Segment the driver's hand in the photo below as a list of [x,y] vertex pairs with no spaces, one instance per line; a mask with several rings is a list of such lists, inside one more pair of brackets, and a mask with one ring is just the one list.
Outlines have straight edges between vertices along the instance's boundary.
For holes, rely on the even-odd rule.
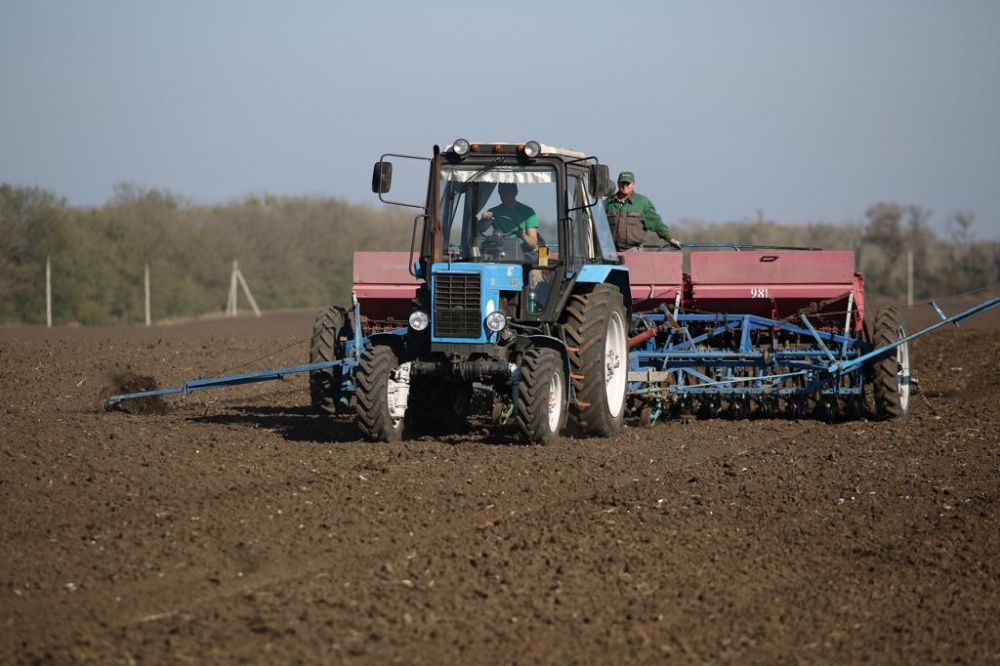
[[485,220],[489,220],[493,218],[494,214],[490,211],[482,212],[481,219]]
[[684,248],[683,247],[682,243],[675,239],[671,239],[667,242],[674,248],[678,250],[682,250]]

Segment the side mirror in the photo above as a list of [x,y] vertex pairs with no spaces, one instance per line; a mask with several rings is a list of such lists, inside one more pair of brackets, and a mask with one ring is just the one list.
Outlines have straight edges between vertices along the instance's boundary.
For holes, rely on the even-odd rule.
[[379,194],[383,194],[390,191],[392,176],[392,163],[383,161],[379,161],[374,165],[372,177],[372,192]]
[[595,164],[590,166],[589,182],[590,186],[590,193],[593,197],[597,198],[609,196],[615,192],[617,188],[616,183],[611,180],[609,169],[607,165],[599,164]]

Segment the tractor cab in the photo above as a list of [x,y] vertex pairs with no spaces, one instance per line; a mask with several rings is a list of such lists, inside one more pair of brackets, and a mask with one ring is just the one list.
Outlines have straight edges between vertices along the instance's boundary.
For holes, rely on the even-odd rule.
[[[544,263],[568,259],[572,262],[590,263],[604,255],[606,260],[615,261],[614,245],[609,235],[600,232],[608,229],[599,197],[590,187],[592,175],[586,166],[583,154],[563,149],[550,149],[555,154],[538,156],[531,160],[521,158],[516,145],[496,144],[483,152],[456,154],[453,147],[441,164],[439,181],[441,232],[450,258],[463,260],[508,263]],[[431,233],[428,242],[435,242]]]
[[[424,262],[461,261],[519,264],[561,261],[576,265],[591,263],[619,263],[600,199],[615,189],[605,165],[579,151],[531,142],[523,143],[471,143],[460,138],[442,150],[435,148],[425,205],[403,204],[425,208],[420,257]],[[393,164],[384,157],[374,166],[373,189],[385,203],[401,204],[382,197],[391,187]],[[425,159],[393,154],[392,157],[419,160]]]

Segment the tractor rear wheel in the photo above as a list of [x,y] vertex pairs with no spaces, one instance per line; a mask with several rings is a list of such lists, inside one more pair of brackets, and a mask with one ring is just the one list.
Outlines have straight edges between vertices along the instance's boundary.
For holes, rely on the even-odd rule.
[[618,289],[610,285],[597,285],[591,293],[573,295],[568,302],[563,319],[572,375],[571,379],[577,403],[569,409],[569,422],[573,435],[608,437],[614,435],[621,427],[625,410],[628,366],[628,342],[626,316],[622,296]]
[[[309,363],[313,364],[338,360],[338,339],[345,324],[344,310],[334,307],[328,307],[318,313],[314,323],[309,353]],[[343,377],[342,368],[338,366],[311,371],[309,375],[309,385],[312,408],[322,413],[333,414],[345,411],[345,406],[340,403],[341,397],[340,393]]]
[[394,442],[402,440],[407,403],[408,379],[404,375],[395,352],[388,346],[372,346],[362,354],[355,375],[355,393],[358,424],[365,437],[371,441],[386,442]]
[[558,351],[546,348],[535,348],[527,351],[522,360],[519,379],[515,388],[516,393],[515,406],[517,427],[523,439],[530,444],[549,444],[556,440],[567,419],[566,381],[563,357]]
[[[908,349],[908,343],[903,343],[872,360],[871,375],[876,414],[879,418],[886,419],[906,418],[909,408],[910,386],[910,365]],[[888,307],[877,310],[872,328],[871,341],[875,349],[896,343],[907,335],[899,314],[895,308]]]

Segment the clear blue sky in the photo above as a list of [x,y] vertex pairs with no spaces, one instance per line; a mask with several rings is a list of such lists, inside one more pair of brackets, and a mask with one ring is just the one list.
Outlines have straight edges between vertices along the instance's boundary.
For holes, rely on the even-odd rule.
[[683,240],[683,220],[730,221],[765,217],[782,222],[860,222],[868,205],[883,200],[926,207],[938,232],[958,208],[975,211],[974,233],[980,240],[1000,238],[1000,0],[642,0],[622,3],[536,0],[412,2],[262,1],[6,0],[0,9],[0,182],[49,188],[75,205],[102,205],[120,182],[165,189],[202,203],[221,203],[253,194],[324,195],[377,204],[370,190],[370,167],[384,151],[429,155],[432,146],[460,137],[487,141],[532,139],[587,151],[617,170],[635,170],[638,190],[649,196]]

